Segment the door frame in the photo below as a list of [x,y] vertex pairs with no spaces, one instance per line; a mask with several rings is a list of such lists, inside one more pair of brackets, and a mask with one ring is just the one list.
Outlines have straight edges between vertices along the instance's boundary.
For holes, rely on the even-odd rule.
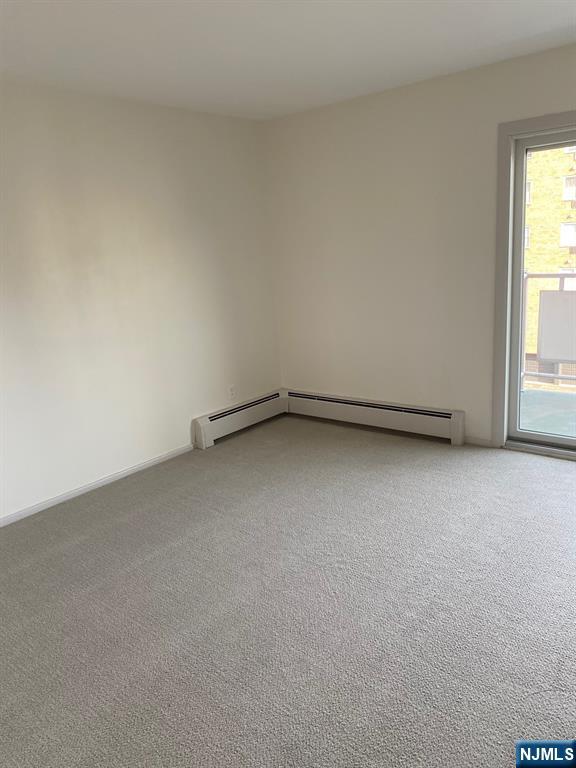
[[[509,439],[509,395],[512,378],[515,374],[510,363],[513,323],[518,321],[513,312],[514,280],[513,258],[514,254],[514,245],[522,242],[523,196],[522,178],[516,179],[515,171],[518,154],[527,141],[541,146],[547,143],[559,143],[558,134],[568,133],[576,128],[576,110],[500,124],[498,128],[498,167],[495,296],[492,431],[492,444],[496,447],[518,447],[522,445],[517,438]],[[556,455],[565,453],[569,455],[575,453],[569,448],[564,451],[556,445],[537,445],[540,450]],[[515,178],[517,189],[513,189]]]

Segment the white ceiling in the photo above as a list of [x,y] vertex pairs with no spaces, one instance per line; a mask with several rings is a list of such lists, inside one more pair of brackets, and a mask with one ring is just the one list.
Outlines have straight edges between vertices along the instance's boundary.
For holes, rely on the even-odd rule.
[[253,117],[267,117],[285,114],[576,41],[576,2],[567,0],[2,0],[0,66],[9,74],[174,105],[183,105],[205,111]]

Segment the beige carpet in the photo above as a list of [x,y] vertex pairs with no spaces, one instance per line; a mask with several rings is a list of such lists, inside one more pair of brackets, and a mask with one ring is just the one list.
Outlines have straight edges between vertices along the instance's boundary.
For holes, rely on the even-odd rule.
[[235,436],[205,452],[195,451],[0,530],[1,593],[0,660],[1,761],[3,768],[185,768],[401,768],[502,768],[512,766],[515,739],[576,737],[576,472],[574,463],[519,453],[471,448],[454,449],[441,443],[285,416]]

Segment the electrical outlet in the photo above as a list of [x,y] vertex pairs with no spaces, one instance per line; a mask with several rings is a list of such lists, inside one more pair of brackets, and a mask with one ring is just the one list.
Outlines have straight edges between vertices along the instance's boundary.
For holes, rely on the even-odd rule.
[[229,388],[229,398],[230,402],[235,402],[237,398],[237,391],[236,386],[232,385]]

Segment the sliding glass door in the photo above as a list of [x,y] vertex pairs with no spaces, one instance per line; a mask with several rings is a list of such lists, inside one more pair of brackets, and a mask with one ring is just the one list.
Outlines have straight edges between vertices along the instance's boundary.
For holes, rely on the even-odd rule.
[[514,189],[511,330],[508,434],[513,440],[576,449],[576,131],[517,139],[514,161]]

